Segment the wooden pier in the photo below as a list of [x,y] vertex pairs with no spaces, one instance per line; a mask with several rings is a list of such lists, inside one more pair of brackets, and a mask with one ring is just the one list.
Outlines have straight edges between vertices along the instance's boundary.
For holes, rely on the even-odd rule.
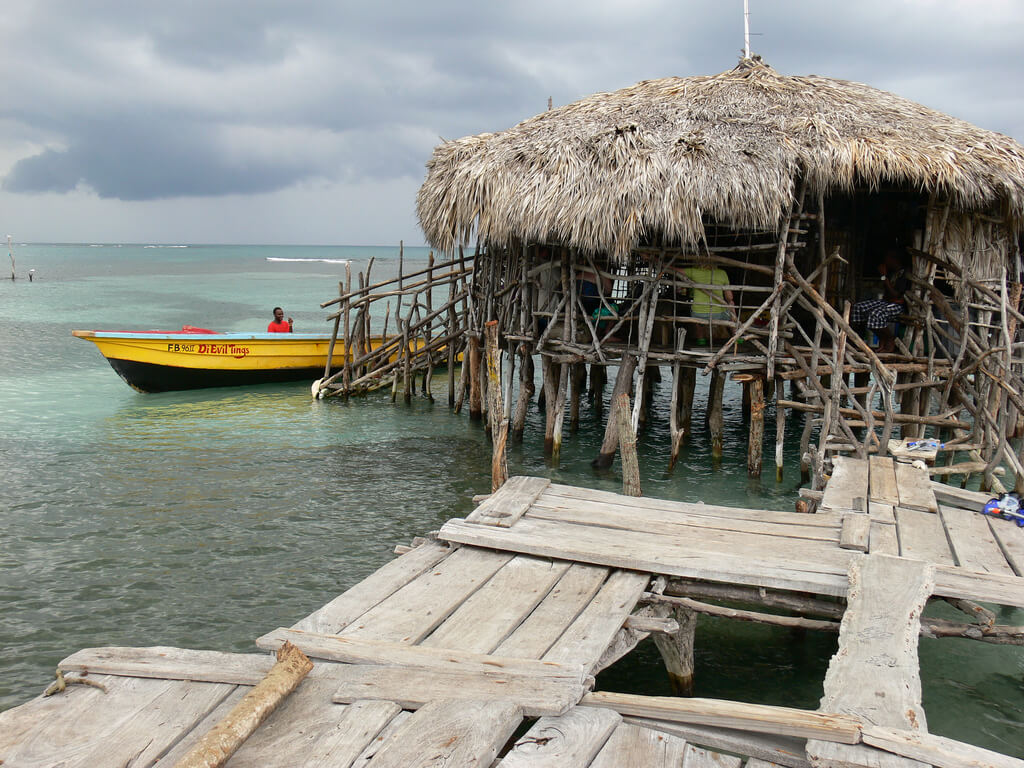
[[[67,689],[0,714],[0,763],[3,767],[200,765],[257,766],[498,766],[756,768],[820,766],[1024,768],[1024,761],[929,734],[921,703],[917,637],[955,635],[993,642],[1024,643],[1024,627],[998,627],[981,602],[1024,607],[1024,528],[979,515],[977,496],[931,484],[923,471],[875,459],[840,461],[817,514],[803,515],[639,498],[554,484],[543,478],[513,477],[464,519],[449,520],[433,538],[415,540],[401,555],[295,625],[271,631],[255,641],[265,652],[295,646],[313,662],[306,678],[250,724],[250,735],[216,761],[178,763],[276,667],[274,655],[161,648],[86,648],[60,663]],[[705,699],[643,696],[594,690],[594,676],[653,634],[675,678],[685,677],[691,654],[695,612],[838,632],[839,648],[828,669],[819,711]],[[971,614],[963,624],[920,617],[931,598],[947,598]],[[757,606],[756,612],[719,605],[737,599]]]

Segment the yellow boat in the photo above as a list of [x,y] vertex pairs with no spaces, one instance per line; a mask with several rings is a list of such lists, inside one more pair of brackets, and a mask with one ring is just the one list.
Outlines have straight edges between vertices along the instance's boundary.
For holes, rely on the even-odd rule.
[[[311,382],[323,376],[331,338],[330,334],[274,333],[219,333],[186,327],[179,332],[72,330],[73,335],[93,342],[118,374],[132,387],[142,392],[158,392],[213,387],[306,380]],[[344,365],[344,344],[340,341],[334,348],[332,369]],[[370,345],[376,347],[380,341],[374,338]]]

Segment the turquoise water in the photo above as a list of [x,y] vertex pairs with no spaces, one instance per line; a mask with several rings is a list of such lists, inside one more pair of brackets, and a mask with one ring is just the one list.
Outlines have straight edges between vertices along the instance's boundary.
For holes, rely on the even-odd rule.
[[[292,624],[390,559],[393,547],[471,510],[471,495],[489,490],[489,447],[479,426],[448,412],[444,376],[435,377],[436,403],[417,397],[409,407],[382,394],[346,401],[311,401],[307,383],[146,395],[135,393],[116,376],[91,343],[70,336],[71,329],[175,329],[186,323],[226,331],[264,330],[274,305],[281,305],[300,331],[330,330],[319,303],[335,295],[345,267],[334,262],[267,262],[267,258],[353,259],[354,276],[374,254],[373,280],[395,273],[398,248],[227,246],[187,247],[28,245],[15,248],[18,273],[35,268],[35,280],[0,281],[0,320],[8,331],[0,342],[0,545],[0,709],[21,703],[45,688],[58,661],[79,648],[104,645],[163,645],[251,652],[253,639],[273,627]],[[926,712],[933,731],[1013,754],[1024,754],[1024,656],[1020,649],[954,640],[922,641]],[[814,708],[835,638],[708,619],[697,628],[697,694]],[[785,482],[776,484],[771,466],[760,481],[747,480],[745,467],[746,433],[736,386],[726,387],[726,455],[717,469],[709,464],[706,436],[697,430],[673,474],[667,474],[667,382],[660,385],[652,426],[638,439],[646,495],[784,510],[792,509],[798,477],[795,453],[801,423],[791,419]],[[619,490],[617,467],[599,475],[589,467],[599,441],[597,417],[586,410],[579,435],[567,436],[558,469],[543,462],[540,412],[532,408],[523,446],[510,450],[511,473],[547,475],[560,482]],[[654,693],[668,693],[658,654],[646,645],[601,677],[602,686]],[[409,262],[425,261],[427,249],[405,249]],[[1000,623],[1024,624],[1022,612],[1005,612]],[[698,381],[698,408],[707,391]]]

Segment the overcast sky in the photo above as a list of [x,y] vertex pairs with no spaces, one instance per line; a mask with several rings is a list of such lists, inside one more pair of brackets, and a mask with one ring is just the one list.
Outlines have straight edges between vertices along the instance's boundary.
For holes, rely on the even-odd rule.
[[[365,244],[423,243],[415,218],[415,195],[432,149],[441,139],[504,129],[545,109],[550,96],[557,105],[649,78],[717,73],[735,66],[742,48],[742,0],[520,0],[510,4],[460,0],[353,2],[346,0],[5,0],[0,9],[0,229],[21,241],[98,242]],[[751,0],[752,49],[783,74],[821,74],[865,82],[1023,141],[1021,32],[1024,28],[1024,1],[1005,0]]]

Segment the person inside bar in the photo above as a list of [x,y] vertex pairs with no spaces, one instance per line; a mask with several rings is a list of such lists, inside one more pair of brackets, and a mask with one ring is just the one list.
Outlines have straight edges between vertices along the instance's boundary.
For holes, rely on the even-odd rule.
[[882,293],[880,298],[862,300],[852,306],[849,321],[854,325],[864,325],[868,331],[877,335],[879,340],[878,351],[884,353],[892,353],[895,349],[895,331],[893,327],[896,318],[905,312],[905,294],[909,287],[909,280],[907,276],[905,251],[897,247],[889,248],[877,268],[881,277]]

